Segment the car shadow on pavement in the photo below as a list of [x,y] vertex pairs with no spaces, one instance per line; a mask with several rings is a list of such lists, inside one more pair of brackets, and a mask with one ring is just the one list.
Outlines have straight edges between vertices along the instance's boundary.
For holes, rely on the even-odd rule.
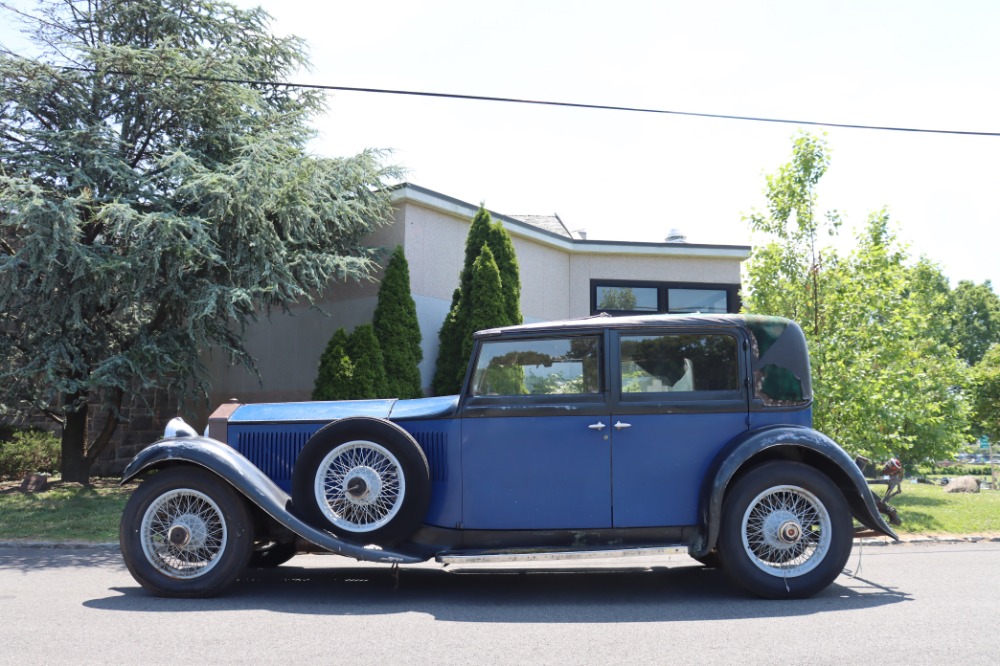
[[834,585],[808,600],[778,601],[756,599],[743,593],[719,570],[696,565],[623,569],[578,568],[542,569],[466,569],[459,573],[440,568],[400,568],[397,572],[387,567],[314,568],[296,567],[292,566],[256,571],[242,578],[220,598],[195,600],[157,599],[138,587],[114,589],[121,594],[85,602],[86,607],[111,611],[184,612],[259,609],[295,614],[343,616],[385,615],[412,612],[426,613],[442,621],[508,623],[662,622],[743,618],[798,616],[876,607],[910,600],[909,594],[862,579],[841,576]]

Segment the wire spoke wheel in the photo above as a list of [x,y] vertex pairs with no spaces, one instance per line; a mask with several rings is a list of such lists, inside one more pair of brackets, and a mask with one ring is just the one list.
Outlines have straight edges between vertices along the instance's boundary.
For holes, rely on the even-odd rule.
[[315,479],[315,493],[318,504],[326,517],[335,527],[348,531],[360,533],[373,531],[386,525],[395,517],[401,508],[406,489],[405,477],[400,463],[396,456],[385,447],[377,443],[363,440],[354,440],[337,446],[321,461]]
[[723,504],[717,546],[723,569],[738,584],[756,595],[767,598],[800,598],[810,596],[829,586],[841,572],[849,556],[853,538],[852,515],[842,490],[821,471],[803,463],[788,461],[773,461],[756,466],[739,477],[727,491]]
[[191,489],[181,488],[162,495],[150,504],[143,516],[140,531],[143,552],[151,565],[158,571],[172,578],[189,579],[203,576],[216,566],[227,545],[228,531],[218,504],[204,493]]
[[824,557],[830,547],[832,529],[830,517],[824,505],[809,491],[797,486],[781,486],[765,490],[753,499],[743,515],[742,532],[743,545],[754,564],[763,571],[777,573],[783,576],[800,576],[812,570]]
[[168,597],[207,597],[218,593],[234,582],[247,563],[255,541],[252,517],[245,501],[224,479],[209,471],[189,465],[179,465],[150,474],[132,494],[123,512],[120,534],[121,553],[130,573],[141,585],[155,594]]

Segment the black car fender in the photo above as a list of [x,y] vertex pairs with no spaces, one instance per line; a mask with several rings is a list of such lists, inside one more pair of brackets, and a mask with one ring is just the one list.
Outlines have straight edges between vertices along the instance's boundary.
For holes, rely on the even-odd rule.
[[705,478],[700,505],[701,538],[691,548],[691,555],[703,558],[716,546],[725,492],[733,480],[756,465],[773,460],[794,460],[813,466],[828,476],[841,489],[855,519],[870,529],[897,540],[898,536],[879,514],[874,497],[861,471],[846,451],[828,437],[817,431],[803,426],[777,425],[751,431],[740,436],[726,445],[713,462]]
[[139,452],[123,471],[122,484],[159,468],[181,464],[190,464],[206,469],[219,477],[220,481],[231,485],[250,502],[278,523],[307,541],[334,553],[359,560],[388,563],[413,563],[425,561],[425,557],[379,548],[368,547],[345,541],[330,533],[313,527],[303,521],[292,512],[290,496],[247,459],[231,447],[208,437],[193,436],[162,439]]

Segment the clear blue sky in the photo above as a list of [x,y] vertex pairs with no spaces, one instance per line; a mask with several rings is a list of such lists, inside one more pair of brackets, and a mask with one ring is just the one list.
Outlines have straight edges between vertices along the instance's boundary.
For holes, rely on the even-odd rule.
[[[261,5],[275,17],[275,33],[300,35],[309,42],[314,70],[296,76],[299,81],[361,87],[392,88],[867,124],[1000,132],[1000,3],[964,1],[721,2],[508,0],[490,3],[455,0],[319,2],[312,0],[238,1],[240,5]],[[330,113],[320,121],[315,152],[337,156],[369,147],[392,148],[414,183],[508,214],[559,214],[570,228],[586,228],[590,237],[659,241],[675,226],[696,243],[752,243],[742,215],[762,204],[763,175],[788,160],[795,126],[390,96],[343,92],[330,95]],[[821,208],[838,208],[850,223],[862,223],[869,213],[886,205],[912,251],[940,262],[949,278],[1000,283],[998,189],[1000,137],[959,137],[831,129],[832,168],[821,184]]]

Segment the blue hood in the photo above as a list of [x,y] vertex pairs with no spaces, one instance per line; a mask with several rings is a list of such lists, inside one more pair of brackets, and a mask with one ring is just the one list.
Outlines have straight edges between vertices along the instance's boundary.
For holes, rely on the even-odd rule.
[[327,422],[353,416],[362,416],[395,420],[436,418],[450,416],[457,408],[458,396],[435,397],[403,400],[389,399],[318,402],[268,403],[241,405],[229,418],[229,424],[273,422]]

